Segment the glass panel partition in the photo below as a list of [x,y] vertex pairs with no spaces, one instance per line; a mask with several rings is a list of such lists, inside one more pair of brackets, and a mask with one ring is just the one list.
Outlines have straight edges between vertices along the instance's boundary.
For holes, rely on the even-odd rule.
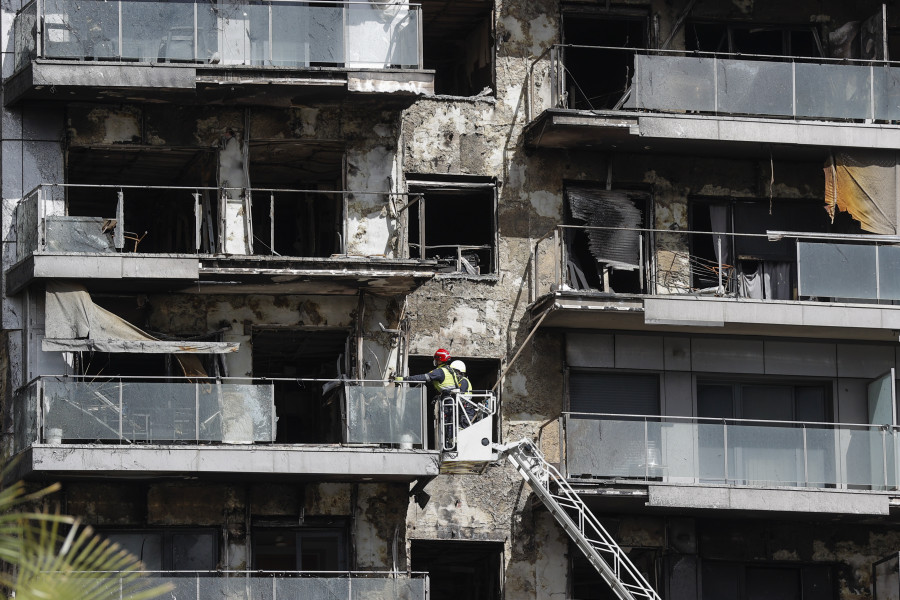
[[[825,119],[840,119],[896,121],[900,118],[900,67],[889,65],[858,62],[854,64],[797,59],[789,57],[723,58],[709,54],[680,55],[675,51],[656,54],[641,54],[632,49],[594,48],[599,58],[610,52],[634,52],[634,75],[631,82],[631,91],[623,108],[663,111]],[[592,48],[579,46],[579,55],[584,56]],[[556,96],[565,97],[565,90],[559,89]]]
[[36,40],[37,28],[37,2],[33,1],[25,6],[16,16],[14,22],[14,36],[15,68],[17,70],[23,67],[37,56]]
[[[195,0],[154,1],[150,0],[44,0],[42,58],[92,60],[112,59],[153,63],[188,62],[230,65],[293,67],[320,66],[363,69],[420,68],[419,6],[408,4],[317,2],[229,2],[200,3]],[[37,25],[37,4],[31,4],[18,15],[16,23],[16,67],[20,68],[36,55]]]
[[84,381],[65,378],[42,378],[44,441],[48,443],[60,443],[64,440],[102,440],[132,442],[171,442],[184,441],[245,443],[274,441],[274,393],[272,384],[242,384],[218,382],[214,380],[192,383],[149,382],[117,379]]
[[715,60],[706,58],[674,56],[653,56],[639,54],[635,55],[635,75],[634,90],[626,107],[645,109],[712,112],[716,109],[715,100]]
[[16,243],[16,261],[22,260],[37,251],[39,246],[39,211],[41,207],[41,188],[37,188],[26,195],[20,203],[16,206],[15,219]]
[[568,477],[590,477],[656,479],[672,482],[705,483],[734,485],[885,490],[897,490],[897,462],[896,431],[878,426],[834,424],[795,423],[655,417],[634,417],[567,412],[565,416],[566,440],[566,468]]
[[[133,590],[167,583],[174,587],[169,596],[181,600],[201,600],[213,598],[227,598],[231,600],[284,600],[302,598],[306,600],[427,600],[429,581],[426,574],[352,573],[306,572],[301,573],[229,572],[214,573],[210,572],[179,571],[175,572],[144,572],[145,577],[137,584],[123,585],[121,593],[117,597],[121,600],[127,600]],[[90,573],[81,575],[87,589],[92,587]],[[97,577],[116,578],[115,573],[97,573]]]
[[345,385],[346,403],[346,443],[375,444],[398,444],[419,445],[423,444],[424,435],[424,386],[416,385],[372,384]]
[[782,116],[791,116],[793,112],[792,91],[792,65],[788,63],[770,63],[759,61],[721,59],[717,61],[717,111],[724,113]]

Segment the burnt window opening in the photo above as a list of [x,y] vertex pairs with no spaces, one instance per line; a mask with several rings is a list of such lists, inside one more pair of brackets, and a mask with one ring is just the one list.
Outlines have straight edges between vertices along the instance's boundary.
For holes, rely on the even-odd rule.
[[451,183],[446,185],[421,187],[410,184],[410,203],[408,209],[408,245],[411,258],[435,259],[439,261],[438,272],[472,275],[495,274],[497,267],[497,248],[496,191],[492,183],[474,187],[456,187]]
[[422,0],[423,60],[424,68],[435,70],[434,85],[436,94],[459,96],[473,96],[482,94],[487,90],[492,93],[493,81],[493,3],[489,0],[459,0],[449,3],[438,0]]
[[[571,575],[570,579],[572,591],[571,597],[580,600],[617,600],[618,596],[614,592],[575,544],[570,542],[569,551]],[[628,553],[628,557],[634,564],[648,582],[655,582],[660,580],[654,576],[655,568],[656,551],[651,549],[633,548]],[[615,529],[608,525],[607,529]]]
[[178,529],[171,528],[164,530],[155,529],[147,530],[101,530],[97,532],[111,542],[115,543],[141,561],[145,570],[152,571],[215,571],[218,564],[218,531],[209,528],[197,529]]
[[[797,299],[796,243],[792,240],[769,241],[765,235],[767,231],[798,231],[814,233],[860,233],[859,224],[846,213],[838,211],[832,224],[820,200],[787,199],[719,198],[691,198],[689,204],[689,230],[700,232],[708,231],[712,234],[695,233],[691,235],[689,261],[691,273],[691,287],[695,290],[715,289],[718,285],[718,271],[721,264],[724,293],[736,296],[763,299]],[[752,235],[711,235],[721,233]]]
[[428,572],[430,580],[430,600],[500,600],[502,585],[503,542],[425,540],[411,540],[411,570],[415,572]]
[[[475,391],[487,391],[493,389],[499,378],[501,367],[499,359],[483,358],[459,357],[454,355],[454,360],[462,360],[466,366],[466,375]],[[413,375],[427,373],[433,370],[433,356],[408,356],[408,373]],[[435,424],[437,416],[434,403],[428,401],[427,407],[426,423]],[[428,426],[428,448],[435,448],[435,432],[433,426]],[[493,441],[499,442],[500,419],[494,419]],[[434,395],[433,389],[429,386],[426,391],[426,397],[430,400]],[[499,389],[494,391],[499,405]]]
[[704,560],[701,567],[701,576],[702,588],[701,600],[718,600],[727,598],[731,600],[833,600],[836,596],[836,583],[832,565],[816,564],[804,565],[777,563],[735,563]]
[[594,186],[570,183],[566,188],[566,224],[579,227],[565,229],[564,238],[566,249],[566,283],[571,289],[596,290],[617,293],[644,293],[647,288],[647,257],[650,251],[651,238],[647,233],[638,230],[647,228],[650,222],[650,194],[644,191],[624,190],[607,190]]
[[648,48],[649,20],[646,16],[583,13],[564,11],[563,16],[563,43],[567,45],[604,47],[614,49],[592,48],[564,48],[562,59],[565,69],[565,87],[567,94],[567,108],[583,110],[613,109],[620,102],[629,86],[634,69],[634,54],[626,50],[617,50],[613,48]]
[[807,57],[825,57],[824,47],[817,28],[807,25],[756,24],[750,23],[693,22],[689,21],[685,27],[685,49],[691,51],[697,51],[776,56]]
[[[254,327],[251,334],[253,377],[303,379],[336,379],[346,372],[348,329],[303,329]],[[275,408],[277,417],[276,443],[341,443],[341,387],[328,386],[327,382],[289,381],[274,381]]]
[[[220,221],[221,201],[218,185],[218,152],[215,148],[156,147],[137,145],[126,148],[70,147],[67,152],[67,183],[80,185],[66,189],[67,222],[56,226],[62,231],[70,232],[89,227],[97,232],[87,240],[73,239],[70,233],[61,240],[68,250],[115,252],[114,231],[119,228],[125,234],[123,252],[194,254],[199,253],[217,253],[221,251]],[[253,140],[246,146],[247,174],[252,192],[245,197],[250,210],[253,236],[253,254],[304,257],[326,257],[344,252],[344,200],[342,194],[329,192],[343,189],[343,146],[338,143],[313,143],[278,140]],[[199,243],[195,208],[200,205]],[[99,186],[138,186],[119,189]],[[124,223],[116,222],[120,213]]]
[[254,570],[269,571],[317,571],[338,572],[347,570],[349,549],[347,541],[347,527],[317,527],[312,523],[308,526],[300,527],[270,523],[254,525],[251,540],[252,564]]

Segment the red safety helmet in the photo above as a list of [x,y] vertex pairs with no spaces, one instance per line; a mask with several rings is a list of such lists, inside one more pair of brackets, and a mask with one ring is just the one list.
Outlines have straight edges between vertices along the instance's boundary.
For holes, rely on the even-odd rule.
[[450,352],[442,348],[436,351],[433,356],[434,360],[434,367],[448,362],[451,360],[451,356]]

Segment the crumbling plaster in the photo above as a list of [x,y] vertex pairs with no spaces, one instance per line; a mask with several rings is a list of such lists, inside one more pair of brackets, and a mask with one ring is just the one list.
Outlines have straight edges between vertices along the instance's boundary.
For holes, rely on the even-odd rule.
[[253,519],[287,520],[299,526],[310,519],[321,526],[338,518],[350,521],[350,536],[356,542],[354,570],[387,571],[393,569],[393,550],[396,536],[398,543],[398,569],[406,569],[406,552],[403,546],[407,492],[405,485],[378,483],[297,483],[293,484],[184,482],[172,481],[126,484],[125,483],[69,482],[63,486],[62,499],[68,512],[81,516],[85,522],[101,529],[210,528],[218,530],[220,537],[220,568],[229,569],[249,568]]

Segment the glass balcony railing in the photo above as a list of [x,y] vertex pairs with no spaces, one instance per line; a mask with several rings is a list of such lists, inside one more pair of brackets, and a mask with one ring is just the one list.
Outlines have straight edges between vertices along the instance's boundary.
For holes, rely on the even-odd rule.
[[[302,598],[306,600],[427,600],[430,582],[427,573],[402,574],[381,572],[285,572],[239,571],[200,572],[196,571],[146,571],[141,573],[147,586],[168,583],[173,589],[164,596],[182,600],[203,600],[213,598],[226,598],[230,600],[284,600]],[[120,577],[118,572],[85,572],[73,574],[89,589],[93,589],[97,579],[111,580]],[[131,596],[126,592],[116,597],[126,600]]]
[[[900,67],[898,63],[776,56],[763,56],[572,45],[556,45],[537,61],[550,60],[551,106],[557,108],[664,112],[723,115],[747,115],[760,117],[841,120],[845,119],[890,122],[900,119]],[[617,62],[628,69],[629,77],[623,90],[596,89],[588,64]],[[529,105],[530,117],[535,117],[539,92],[532,67],[532,101]]]
[[[329,258],[350,253],[343,232],[335,226],[336,216],[343,212],[346,199],[378,197],[383,203],[393,196],[400,203],[408,194],[387,192],[300,190],[286,189],[141,186],[110,186],[42,184],[27,194],[15,209],[14,224],[17,237],[16,262],[37,253],[77,253],[100,254],[120,253],[196,255],[246,255],[303,258]],[[243,216],[226,222],[218,216],[231,211]],[[385,216],[385,231],[390,226]],[[83,215],[88,211],[100,214]]]
[[276,385],[287,382],[293,385],[321,384],[340,390],[341,416],[344,426],[339,442],[347,444],[391,444],[406,448],[423,447],[426,443],[425,387],[372,381],[221,378],[167,378],[42,376],[19,390],[15,396],[16,451],[21,451],[35,443],[52,445],[77,444],[230,444],[275,443],[277,430]]
[[321,67],[360,69],[418,69],[422,67],[420,6],[414,4],[310,1],[264,1],[244,2],[229,0],[202,2],[194,0],[141,1],[134,0],[32,0],[17,15],[14,25],[16,67],[20,68],[35,58],[87,60],[112,60],[148,63],[186,63],[298,68]]
[[756,234],[740,234],[721,232],[561,225],[535,243],[533,266],[533,299],[553,291],[613,292],[627,294],[696,295],[767,300],[804,300],[826,302],[894,303],[900,299],[900,242],[898,236],[856,235],[774,231]]
[[898,490],[898,429],[872,425],[839,424],[666,417],[645,417],[565,412],[565,468],[569,478],[626,478],[676,483],[884,490]]

